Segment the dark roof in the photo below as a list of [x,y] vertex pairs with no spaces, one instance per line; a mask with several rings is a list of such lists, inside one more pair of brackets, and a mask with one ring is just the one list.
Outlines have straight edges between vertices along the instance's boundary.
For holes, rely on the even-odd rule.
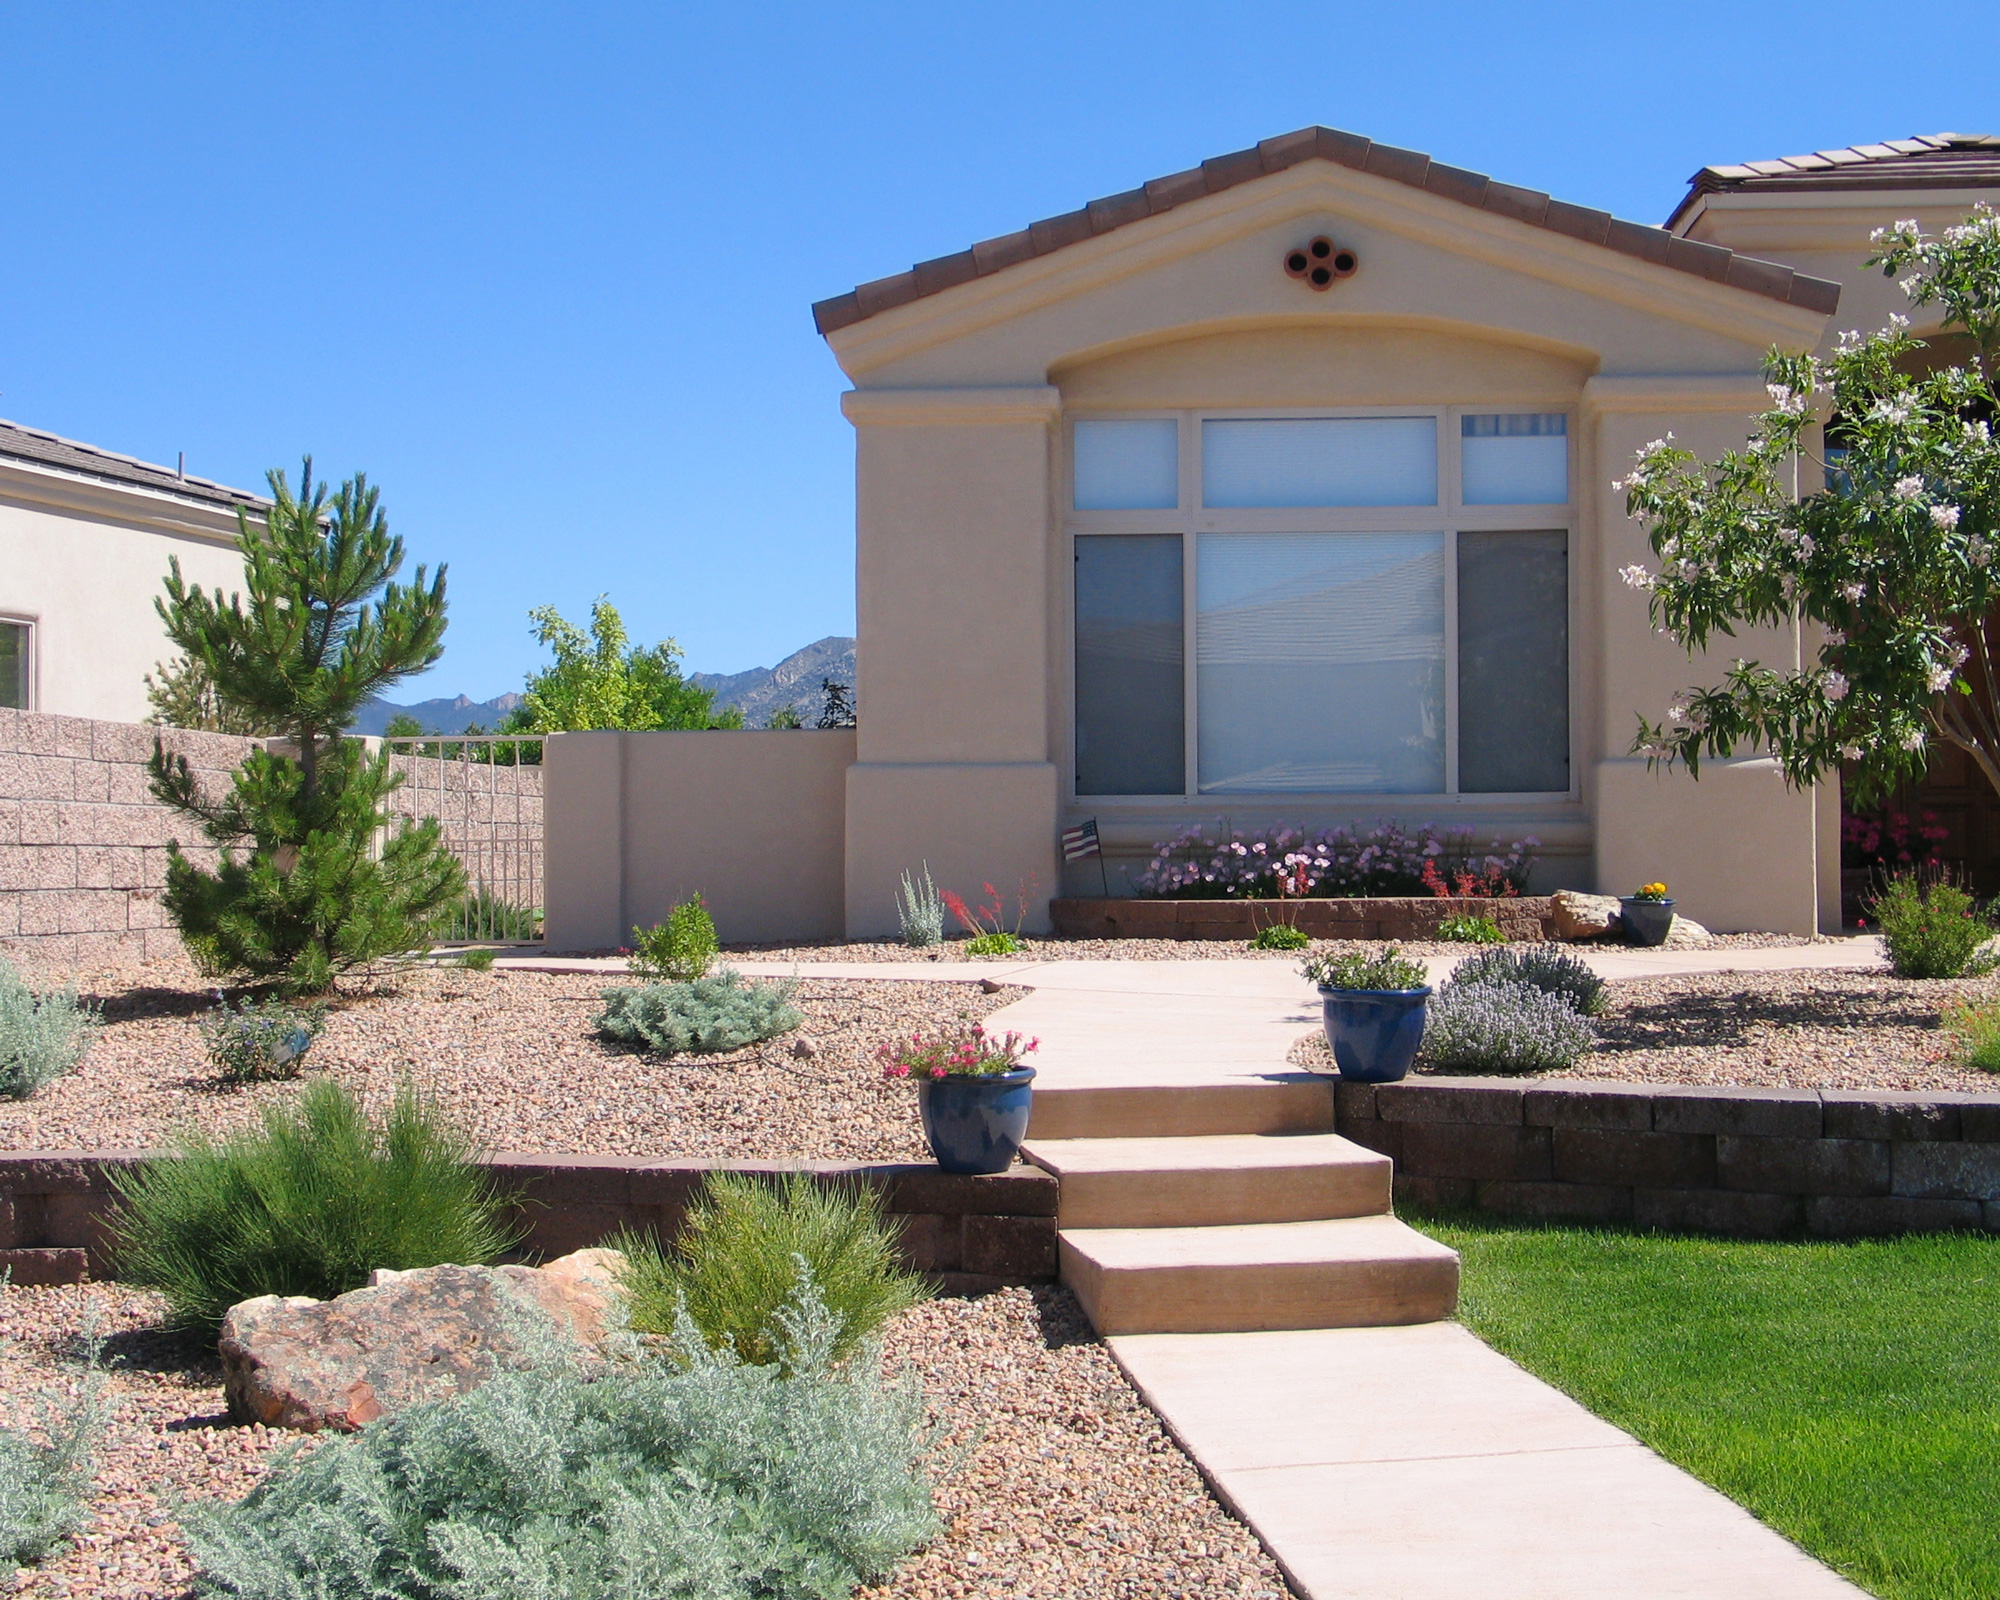
[[2000,186],[2000,136],[1941,133],[1767,160],[1704,167],[1691,178],[1689,190],[1665,225],[1671,230],[1702,195],[1723,192],[1910,190]]
[[1319,159],[1366,172],[1519,221],[1818,312],[1831,313],[1838,305],[1839,285],[1793,273],[1791,268],[1671,235],[1663,229],[1617,219],[1607,212],[1566,204],[1543,193],[1501,183],[1482,174],[1434,162],[1425,154],[1373,143],[1362,136],[1315,126],[1271,139],[1127,192],[1093,201],[1081,209],[931,261],[813,305],[816,326],[823,336],[893,308],[1309,160]]
[[259,510],[269,503],[262,497],[206,479],[178,474],[174,468],[156,465],[5,420],[0,420],[0,460],[25,461],[120,485],[138,486],[211,505]]

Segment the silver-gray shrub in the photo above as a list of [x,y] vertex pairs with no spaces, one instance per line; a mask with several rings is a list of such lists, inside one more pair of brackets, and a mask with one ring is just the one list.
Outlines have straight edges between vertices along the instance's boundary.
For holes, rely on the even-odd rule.
[[928,871],[927,862],[923,865],[921,881],[914,880],[907,870],[903,872],[897,906],[901,936],[905,945],[915,948],[925,948],[942,942],[945,928],[945,907]]
[[747,982],[731,968],[691,982],[654,984],[606,990],[596,1025],[606,1038],[665,1055],[730,1052],[801,1027],[805,1017],[792,1003],[792,984]]
[[0,1427],[0,1566],[29,1564],[41,1560],[85,1525],[93,1471],[92,1456],[104,1432],[108,1410],[101,1357],[102,1339],[88,1329],[89,1369],[70,1393],[45,1392],[40,1396],[38,1425],[32,1430]]
[[101,1022],[95,1009],[81,1002],[73,986],[35,996],[11,963],[0,957],[0,1096],[21,1099],[29,1096],[76,1065],[88,1049]]
[[1448,986],[1497,982],[1524,983],[1564,999],[1581,1016],[1600,1014],[1605,1005],[1605,982],[1580,959],[1551,943],[1501,946],[1471,957],[1454,970]]
[[1429,1001],[1421,1048],[1422,1064],[1434,1071],[1466,1070],[1523,1073],[1567,1068],[1593,1045],[1595,1034],[1589,1022],[1575,1011],[1566,998],[1525,983],[1494,981],[1462,983],[1453,981]]
[[462,1397],[417,1407],[281,1465],[240,1504],[189,1513],[186,1532],[200,1568],[196,1594],[244,1600],[598,1600],[828,1600],[880,1575],[940,1530],[922,1460],[931,1445],[915,1383],[883,1384],[874,1348],[835,1369],[830,1358],[839,1327],[805,1276],[778,1320],[790,1366],[746,1366],[686,1328],[674,1344],[692,1355],[684,1369],[646,1355],[582,1367],[547,1352]]

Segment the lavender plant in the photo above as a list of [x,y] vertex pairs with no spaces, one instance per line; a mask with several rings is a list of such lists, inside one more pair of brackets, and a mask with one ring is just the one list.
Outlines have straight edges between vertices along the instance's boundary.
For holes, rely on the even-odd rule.
[[1524,982],[1483,981],[1447,984],[1428,1004],[1420,1062],[1432,1071],[1491,1071],[1515,1073],[1565,1069],[1592,1046],[1595,1035],[1589,1023],[1562,997]]
[[1552,944],[1528,944],[1486,950],[1462,962],[1453,973],[1447,988],[1485,983],[1526,984],[1560,998],[1580,1016],[1596,1015],[1604,1009],[1605,982],[1579,958]]

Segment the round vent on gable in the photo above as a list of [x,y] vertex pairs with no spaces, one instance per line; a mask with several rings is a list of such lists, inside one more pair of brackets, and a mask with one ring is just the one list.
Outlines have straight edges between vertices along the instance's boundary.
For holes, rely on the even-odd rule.
[[1288,251],[1284,259],[1284,267],[1287,275],[1305,282],[1315,291],[1326,291],[1335,281],[1352,276],[1358,268],[1358,257],[1352,249],[1337,246],[1327,236],[1317,236],[1303,246]]

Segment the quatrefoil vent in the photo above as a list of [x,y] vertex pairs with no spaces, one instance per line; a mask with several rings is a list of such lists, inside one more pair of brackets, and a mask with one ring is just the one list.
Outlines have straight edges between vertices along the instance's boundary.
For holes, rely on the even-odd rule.
[[1303,246],[1288,251],[1284,259],[1286,275],[1305,282],[1316,292],[1326,291],[1337,280],[1352,277],[1358,268],[1358,257],[1352,249],[1337,246],[1327,236],[1317,236]]

